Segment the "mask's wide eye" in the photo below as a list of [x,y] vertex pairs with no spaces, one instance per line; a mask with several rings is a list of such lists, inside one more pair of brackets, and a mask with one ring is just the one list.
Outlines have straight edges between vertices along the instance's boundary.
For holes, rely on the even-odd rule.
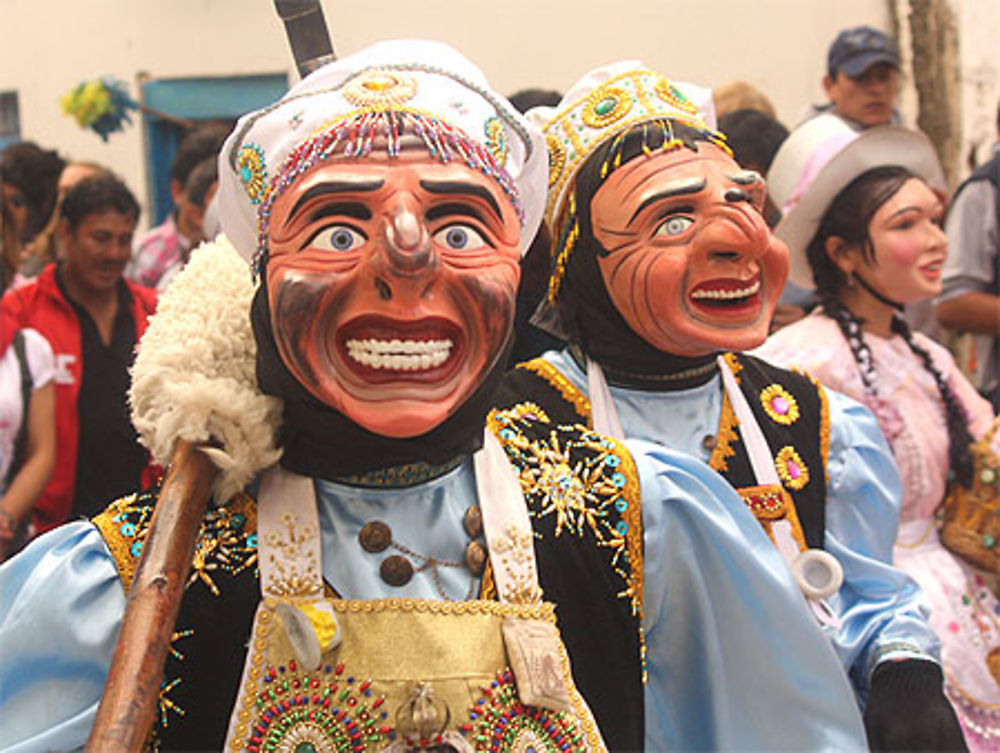
[[452,224],[444,227],[436,232],[433,237],[433,241],[437,244],[451,250],[478,250],[488,244],[478,231],[465,224]]
[[347,252],[355,249],[367,242],[367,237],[363,234],[346,225],[332,225],[321,230],[313,237],[309,244],[313,248],[338,252]]
[[654,235],[661,236],[676,236],[683,233],[694,224],[693,218],[682,215],[674,215],[665,219],[656,229]]

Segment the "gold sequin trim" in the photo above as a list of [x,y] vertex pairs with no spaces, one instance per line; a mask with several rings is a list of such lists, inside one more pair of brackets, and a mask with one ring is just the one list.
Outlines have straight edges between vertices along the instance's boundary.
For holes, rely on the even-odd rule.
[[743,368],[742,364],[735,353],[731,352],[726,352],[723,357],[730,369],[738,385],[740,381],[739,375]]
[[[587,396],[564,377],[559,370],[543,358],[536,358],[520,364],[516,367],[536,374],[556,389],[565,400],[572,404],[577,414],[585,421],[589,429],[591,425],[590,414],[590,402]],[[517,411],[516,407],[511,411]]]
[[137,560],[130,550],[134,539],[126,536],[120,532],[120,522],[125,513],[133,509],[137,499],[137,494],[130,494],[113,502],[101,513],[93,518],[93,524],[97,527],[110,551],[125,592],[129,591],[134,576]]
[[735,456],[736,452],[732,445],[739,439],[736,431],[737,421],[731,402],[724,390],[722,408],[717,433],[717,442],[709,460],[710,467],[721,473],[728,470],[727,458]]
[[[563,641],[560,636],[558,643],[558,649],[562,671],[566,686],[570,693],[571,701],[577,721],[587,739],[588,745],[596,751],[606,751],[591,714],[580,694],[573,679],[569,658]],[[525,748],[525,750],[534,750],[534,748]]]
[[[483,600],[463,601],[447,601],[401,598],[368,600],[336,600],[329,602],[334,610],[339,613],[351,613],[414,612],[447,615],[481,615],[541,620],[555,624],[556,620],[553,603],[544,602],[533,604],[509,604],[500,602]],[[266,607],[272,611],[280,601],[276,598],[268,596],[264,600]]]
[[[267,637],[269,630],[269,624],[274,607],[273,603],[269,608],[259,607],[257,616],[256,633],[250,647],[251,673],[257,669],[257,675],[250,674],[254,681],[250,687],[256,689],[258,686],[259,668],[263,663],[268,644]],[[256,706],[256,692],[245,692],[243,706],[239,711],[234,740],[243,741],[248,738],[249,724],[253,718]]]
[[[788,426],[794,423],[800,416],[800,410],[797,402],[793,396],[779,384],[772,384],[762,390],[760,397],[761,403],[768,416],[777,423]],[[786,406],[784,413],[773,405],[776,400],[783,400]]]
[[830,442],[830,422],[828,397],[825,389],[820,383],[807,372],[801,372],[814,384],[820,399],[820,448],[821,458],[823,465],[825,482],[828,486],[830,480],[829,475],[828,463]]
[[549,172],[548,186],[551,187],[556,183],[564,168],[566,163],[566,153],[556,137],[550,134],[546,138],[548,154]]
[[779,476],[787,488],[797,491],[806,486],[810,478],[809,470],[795,449],[790,446],[785,446],[778,453],[775,459],[775,466]]

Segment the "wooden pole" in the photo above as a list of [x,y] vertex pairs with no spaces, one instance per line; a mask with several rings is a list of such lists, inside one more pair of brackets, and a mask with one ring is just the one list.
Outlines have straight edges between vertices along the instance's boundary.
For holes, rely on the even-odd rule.
[[89,753],[137,753],[141,751],[156,715],[163,671],[181,601],[190,572],[198,530],[205,512],[217,470],[205,454],[189,443],[179,440],[167,476],[159,496],[128,599],[121,630],[95,722],[85,750]]

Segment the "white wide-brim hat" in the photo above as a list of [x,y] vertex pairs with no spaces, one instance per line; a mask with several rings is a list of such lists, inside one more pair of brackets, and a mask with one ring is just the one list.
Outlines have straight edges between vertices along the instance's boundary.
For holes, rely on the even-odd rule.
[[885,166],[899,166],[907,169],[937,191],[945,191],[944,176],[933,144],[922,132],[887,124],[858,132],[835,114],[823,114],[795,129],[784,142],[775,157],[767,177],[769,194],[782,213],[782,218],[775,230],[776,235],[788,245],[790,253],[789,281],[806,289],[816,288],[806,251],[827,210],[839,193],[855,179],[873,168]]

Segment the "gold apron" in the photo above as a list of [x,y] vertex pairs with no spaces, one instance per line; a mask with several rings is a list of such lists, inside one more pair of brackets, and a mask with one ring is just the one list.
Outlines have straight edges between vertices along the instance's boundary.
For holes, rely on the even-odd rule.
[[256,615],[244,672],[226,743],[226,751],[297,753],[433,749],[468,751],[604,751],[604,744],[590,711],[573,684],[568,656],[558,635],[553,604],[541,601],[529,524],[517,480],[492,435],[487,435],[487,447],[475,457],[478,492],[500,601],[440,601],[405,599],[337,600],[324,597],[320,566],[319,528],[312,481],[275,468],[262,479],[258,513],[262,599]]

